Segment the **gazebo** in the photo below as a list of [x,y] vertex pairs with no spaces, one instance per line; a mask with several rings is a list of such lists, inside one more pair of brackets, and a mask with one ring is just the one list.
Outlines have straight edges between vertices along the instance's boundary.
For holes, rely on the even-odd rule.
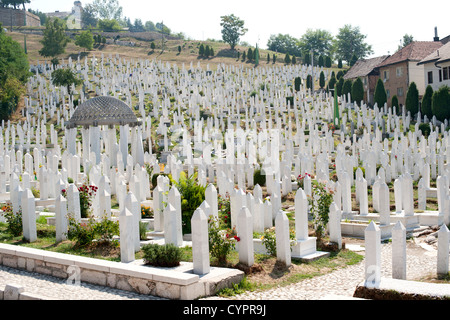
[[115,126],[120,125],[120,139],[119,150],[122,155],[123,163],[125,167],[127,163],[128,147],[128,127],[132,127],[132,142],[137,144],[136,148],[139,155],[134,160],[139,163],[143,162],[143,153],[141,157],[139,150],[143,150],[142,145],[142,136],[140,130],[135,138],[133,136],[136,132],[136,127],[140,127],[141,123],[132,110],[126,103],[114,97],[108,96],[99,96],[90,99],[80,104],[75,110],[72,116],[65,126],[68,131],[67,147],[69,154],[76,155],[76,141],[77,127],[82,125],[82,137],[83,151],[87,150],[87,153],[83,152],[83,157],[92,159],[90,155],[92,151],[95,155],[95,164],[99,164],[101,159],[100,154],[100,126],[108,126],[108,131],[106,143],[106,147],[110,156],[112,165],[116,165],[116,156],[115,144],[117,143]]

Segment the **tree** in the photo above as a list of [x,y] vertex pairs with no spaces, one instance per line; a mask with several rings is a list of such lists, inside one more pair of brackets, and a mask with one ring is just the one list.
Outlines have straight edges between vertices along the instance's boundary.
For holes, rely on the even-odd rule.
[[449,91],[450,89],[448,86],[444,85],[439,88],[439,90],[435,91],[432,96],[432,112],[435,117],[436,115],[436,119],[440,121],[443,121],[450,118],[450,108],[447,106],[450,106],[450,95]]
[[276,58],[277,58],[276,54],[273,54],[273,61],[274,65],[276,62]]
[[134,23],[129,29],[130,32],[142,32],[146,29],[144,29],[144,24],[143,24],[141,19],[135,19]]
[[303,55],[303,64],[308,65],[312,64],[311,63],[311,58],[310,53],[306,52]]
[[207,58],[209,58],[210,54],[210,49],[209,45],[206,45],[204,52],[204,56]]
[[65,23],[61,19],[55,18],[47,20],[45,28],[43,32],[43,38],[40,42],[43,44],[43,48],[39,52],[40,55],[44,57],[54,57],[65,52],[65,49],[69,40],[65,33]]
[[321,54],[319,57],[318,64],[319,67],[323,67],[324,65],[324,58]]
[[344,81],[344,84],[342,90],[342,95],[346,96],[346,98],[349,93],[351,94],[352,88],[352,80],[348,79]]
[[144,25],[145,32],[146,31],[156,31],[156,29],[155,24],[151,21],[146,21]]
[[338,59],[338,68],[342,69],[341,68],[343,67],[342,63],[342,59]]
[[342,77],[340,77],[336,85],[336,93],[338,96],[342,96],[342,91],[344,83],[344,78]]
[[92,4],[92,12],[94,12],[97,17],[102,20],[114,20],[118,21],[122,20],[122,13],[123,9],[122,8],[119,4],[118,0],[94,0]]
[[353,27],[348,24],[341,28],[340,28],[337,36],[334,42],[334,46],[337,57],[350,63],[353,55],[355,55],[358,59],[366,57],[369,54],[373,53],[372,47],[365,42],[366,35],[361,34],[359,27]]
[[425,115],[429,118],[427,119],[431,119],[433,115],[432,110],[432,103],[433,89],[430,84],[426,88],[425,93],[422,99],[421,110],[421,112],[423,116]]
[[332,74],[328,82],[328,89],[330,90],[334,90],[337,82],[336,78],[334,74]]
[[94,28],[97,26],[98,20],[96,16],[96,12],[92,4],[88,4],[83,7],[81,18],[82,27],[85,28]]
[[291,63],[291,59],[289,54],[287,53],[285,56],[284,62],[287,64],[290,64]]
[[396,114],[400,114],[399,103],[397,95],[394,95],[391,100],[391,106]]
[[332,45],[333,37],[330,32],[320,29],[307,29],[306,31],[298,41],[298,45],[301,51],[305,52],[305,51],[309,52],[313,51],[320,56],[321,55],[326,56],[331,54],[332,50]]
[[353,55],[350,62],[350,66],[354,66],[358,60],[358,58],[354,53]]
[[325,65],[327,68],[331,68],[332,66],[332,61],[330,56],[326,56],[325,61]]
[[280,34],[276,35],[271,35],[268,41],[267,46],[269,50],[275,51],[277,52],[286,54],[287,53],[295,55],[300,56],[300,47],[298,46],[298,42],[299,40],[287,34]]
[[267,56],[267,63],[270,63],[270,53],[268,53]]
[[408,89],[405,102],[405,106],[407,111],[411,111],[410,112],[413,117],[419,110],[419,93],[415,82],[411,82],[411,83]]
[[225,42],[229,44],[232,50],[234,50],[236,45],[239,43],[240,37],[244,35],[248,30],[244,26],[245,22],[237,17],[233,14],[229,15],[221,16],[221,22],[220,26],[222,27],[222,38]]
[[387,101],[387,96],[384,85],[383,80],[379,79],[378,80],[375,88],[374,97],[374,103],[376,103],[377,104],[379,108],[383,107],[384,105]]
[[93,50],[94,38],[91,32],[89,31],[83,31],[78,35],[77,35],[75,39],[75,43],[76,45],[86,49],[89,50]]
[[105,32],[113,32],[121,30],[121,27],[118,21],[113,19],[111,20],[107,19],[103,19],[98,21],[98,29],[99,29]]
[[359,107],[360,105],[361,107],[361,102],[364,98],[364,86],[362,81],[361,78],[357,78],[353,83],[352,85],[351,94],[353,101],[357,103]]
[[408,45],[413,42],[414,42],[414,39],[412,35],[406,34],[403,36],[402,45],[403,46],[398,48],[400,49],[407,46]]
[[253,52],[251,48],[248,48],[247,55],[248,60],[252,61],[253,59]]
[[301,77],[296,77],[294,80],[294,87],[296,91],[300,91],[301,85]]
[[203,44],[201,44],[199,48],[199,54],[200,56],[204,56],[205,52],[205,48]]
[[325,86],[325,76],[323,71],[320,72],[319,81],[319,85],[321,89],[322,87],[322,90]]
[[152,41],[150,45],[151,49],[154,51],[156,47],[155,43]]
[[76,75],[72,69],[66,68],[68,69],[58,69],[52,72],[51,78],[52,82],[55,86],[66,86],[67,88],[68,93],[70,96],[71,91],[70,87],[72,84],[77,85],[81,84],[82,82]]
[[291,59],[292,64],[295,65],[297,63],[296,58],[296,57],[294,54]]
[[312,89],[313,83],[312,75],[307,75],[306,83],[307,89]]
[[179,44],[178,49],[178,54],[181,54],[182,48]]
[[20,44],[7,35],[3,30],[2,24],[0,22],[0,120],[7,120],[9,117],[16,109],[21,96],[25,93],[25,89],[24,85],[30,76],[28,58]]

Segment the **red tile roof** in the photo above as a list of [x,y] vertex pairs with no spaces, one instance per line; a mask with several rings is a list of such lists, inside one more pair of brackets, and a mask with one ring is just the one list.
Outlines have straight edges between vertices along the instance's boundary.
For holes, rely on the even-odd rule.
[[406,61],[420,61],[442,46],[443,44],[439,41],[415,41],[406,46],[398,51],[394,54],[382,62],[378,67],[381,67]]
[[352,66],[344,76],[344,79],[352,79],[369,75],[373,70],[375,68],[382,62],[387,58],[389,57],[388,55],[384,55],[384,56],[377,57],[369,59],[361,59],[356,62],[354,66]]

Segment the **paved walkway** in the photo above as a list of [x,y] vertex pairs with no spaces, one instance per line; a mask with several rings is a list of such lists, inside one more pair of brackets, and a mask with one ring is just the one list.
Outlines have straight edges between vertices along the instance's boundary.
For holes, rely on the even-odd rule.
[[[0,286],[13,283],[25,286],[25,291],[35,293],[56,300],[167,300],[157,297],[137,294],[132,292],[125,291],[84,283],[80,286],[66,285],[66,280],[36,273],[32,273],[3,266],[0,266]],[[267,291],[249,292],[230,298],[234,300],[316,300],[328,295],[352,296],[357,285],[363,280],[364,272],[364,260],[356,265],[335,271],[329,274],[309,279],[285,287],[275,288]],[[436,250],[426,250],[415,246],[407,249],[407,280],[414,280],[432,274],[436,272]],[[391,244],[382,244],[382,277],[391,277]],[[208,300],[221,299],[216,297],[204,298]]]

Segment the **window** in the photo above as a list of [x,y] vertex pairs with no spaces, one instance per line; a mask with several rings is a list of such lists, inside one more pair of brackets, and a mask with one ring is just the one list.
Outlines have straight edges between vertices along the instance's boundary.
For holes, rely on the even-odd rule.
[[442,82],[442,70],[439,70],[439,82]]
[[431,71],[429,72],[428,73],[428,84],[432,84],[433,82],[433,72]]
[[403,67],[397,67],[396,70],[396,76],[398,77],[402,77],[403,75]]
[[444,81],[449,79],[450,67],[445,67],[441,70],[443,70],[443,79]]
[[386,95],[389,100],[390,97],[390,91],[388,88],[386,91]]
[[403,95],[403,88],[401,87],[402,88],[397,88],[397,95],[398,97],[402,97]]
[[384,80],[386,81],[389,80],[389,71],[387,70],[383,72],[384,76]]

